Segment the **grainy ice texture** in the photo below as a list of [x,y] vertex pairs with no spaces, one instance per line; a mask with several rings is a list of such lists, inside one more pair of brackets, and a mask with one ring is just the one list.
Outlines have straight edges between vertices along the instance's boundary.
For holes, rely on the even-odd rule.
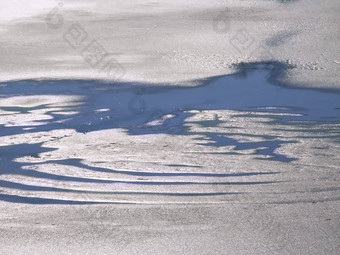
[[340,113],[339,72],[339,1],[63,1],[0,1],[0,186],[0,254],[273,254],[339,254],[340,232]]
[[[0,80],[36,78],[99,78],[112,80],[118,78],[132,81],[155,82],[173,82],[187,86],[192,80],[235,72],[233,65],[242,62],[252,62],[270,60],[285,62],[294,66],[285,78],[287,82],[302,86],[325,87],[339,87],[340,53],[339,49],[340,33],[340,2],[336,0],[316,1],[236,0],[184,1],[180,0],[168,1],[149,1],[145,0],[127,1],[84,0],[80,1],[26,0],[2,0],[0,11]],[[125,72],[119,71],[113,75],[101,70],[112,57],[124,68]],[[87,52],[108,53],[108,59],[91,59]]]
[[4,82],[1,87],[1,130],[2,134],[0,195],[3,221],[1,239],[4,248],[19,254],[27,254],[27,248],[34,246],[32,254],[50,253],[56,249],[62,254],[78,253],[99,254],[152,254],[156,253],[215,254],[276,254],[301,252],[307,254],[337,254],[339,239],[339,124],[340,94],[335,91],[287,88],[272,84],[284,74],[285,67],[277,63],[241,65],[238,73],[208,80],[201,86],[185,88],[172,85],[160,87],[151,84],[109,83],[94,81],[30,81]]

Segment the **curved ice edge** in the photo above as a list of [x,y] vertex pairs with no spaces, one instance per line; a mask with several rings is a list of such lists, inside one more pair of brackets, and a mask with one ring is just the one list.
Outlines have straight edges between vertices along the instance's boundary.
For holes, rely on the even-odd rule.
[[[31,80],[1,83],[1,97],[6,98],[20,95],[29,96],[39,96],[72,95],[80,97],[83,104],[80,109],[75,106],[73,110],[68,107],[67,111],[74,111],[73,116],[66,116],[58,111],[52,111],[48,113],[53,119],[47,123],[41,123],[37,127],[33,124],[31,129],[26,124],[25,129],[13,127],[4,126],[3,135],[7,134],[44,131],[63,128],[73,128],[80,132],[88,132],[98,130],[114,128],[127,128],[132,134],[157,132],[169,133],[168,129],[145,124],[152,122],[169,115],[174,116],[164,120],[160,126],[181,126],[184,119],[191,115],[190,110],[228,110],[277,113],[286,113],[286,115],[277,116],[283,121],[299,121],[338,122],[340,118],[340,90],[329,90],[298,88],[280,86],[280,80],[284,75],[289,66],[279,62],[263,62],[259,63],[238,64],[238,70],[235,74],[209,78],[203,81],[203,85],[194,87],[158,86],[151,84],[109,83],[101,81],[67,80],[57,80],[35,81]],[[6,110],[6,107],[1,105],[0,109]],[[45,104],[40,107],[49,109]],[[183,130],[172,131],[170,132],[183,132]],[[25,111],[31,111],[28,106]],[[105,112],[97,109],[107,109]]]
[[[257,114],[260,118],[264,112],[275,122],[286,123],[290,125],[297,123],[311,124],[316,123],[340,123],[340,91],[315,89],[297,88],[281,86],[280,81],[290,66],[279,62],[263,62],[259,63],[243,63],[238,65],[236,74],[207,78],[201,86],[192,87],[164,86],[158,86],[150,84],[110,83],[101,81],[67,80],[34,81],[30,80],[0,83],[1,98],[13,100],[14,107],[9,107],[0,103],[0,109],[6,112],[13,113],[19,112],[30,113],[34,110],[45,110],[44,114],[49,116],[48,121],[34,120],[32,125],[16,123],[0,123],[1,135],[29,134],[44,131],[72,129],[83,133],[113,128],[126,129],[129,135],[153,134],[160,133],[178,135],[198,135],[210,139],[211,143],[202,143],[203,146],[235,146],[236,150],[253,149],[258,148],[255,153],[259,155],[269,156],[271,160],[290,162],[295,159],[274,153],[284,143],[292,143],[296,141],[285,141],[277,138],[269,140],[264,137],[264,142],[239,142],[225,134],[206,132],[188,132],[184,124],[186,119],[200,111],[219,110],[227,110],[239,112],[245,117],[249,114]],[[74,104],[66,108],[60,105],[43,104],[36,106],[15,106],[16,97],[28,97],[32,96],[46,98],[58,96],[71,96],[76,97]],[[144,125],[161,119],[160,125]],[[75,113],[71,115],[60,114],[62,111]],[[170,115],[172,118],[163,118]]]

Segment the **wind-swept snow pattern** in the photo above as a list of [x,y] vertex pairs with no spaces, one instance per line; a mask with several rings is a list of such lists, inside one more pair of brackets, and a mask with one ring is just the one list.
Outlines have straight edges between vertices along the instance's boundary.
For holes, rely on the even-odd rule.
[[237,74],[211,78],[198,87],[157,86],[152,84],[110,83],[91,80],[30,80],[0,83],[0,155],[1,159],[0,200],[16,203],[44,204],[139,203],[292,203],[339,200],[339,172],[340,96],[339,91],[303,89],[282,86],[275,83],[288,67],[279,63],[272,62],[240,65]]

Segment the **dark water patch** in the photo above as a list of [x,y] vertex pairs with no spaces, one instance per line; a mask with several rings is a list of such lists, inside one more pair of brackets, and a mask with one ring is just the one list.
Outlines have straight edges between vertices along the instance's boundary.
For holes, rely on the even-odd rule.
[[[223,149],[228,146],[227,152],[203,152],[213,154],[237,155],[242,157],[244,151],[251,150],[250,154],[254,159],[269,160],[288,163],[299,159],[292,156],[280,154],[278,149],[287,144],[294,144],[307,137],[302,135],[298,137],[288,137],[284,134],[289,131],[306,134],[311,138],[335,138],[340,130],[333,127],[340,123],[340,91],[286,87],[279,83],[289,66],[276,62],[239,64],[237,74],[210,78],[197,87],[160,86],[149,84],[117,83],[107,83],[99,81],[60,80],[46,81],[22,81],[0,83],[0,109],[7,114],[33,116],[35,111],[43,112],[49,119],[37,117],[28,123],[20,120],[10,122],[0,121],[0,137],[24,134],[31,135],[39,132],[69,129],[84,133],[109,129],[124,129],[127,135],[161,134],[190,136],[197,146]],[[79,158],[25,162],[17,160],[23,157],[39,158],[42,153],[55,151],[55,148],[46,148],[43,143],[28,144],[0,145],[1,175],[2,180],[9,174],[62,182],[101,183],[159,186],[182,185],[259,185],[280,183],[276,181],[269,181],[267,177],[277,173],[253,171],[234,173],[215,173],[208,170],[204,172],[188,172],[183,170],[176,172],[150,172],[142,170],[115,170],[86,164]],[[79,172],[79,176],[69,176],[64,173],[56,174],[42,172],[26,168],[55,164],[60,168],[75,167],[88,171],[117,175],[141,177],[161,177],[165,181],[104,179],[86,178]],[[49,97],[75,96],[71,101],[56,103],[41,103],[36,106],[10,105],[1,104],[7,99],[15,103],[16,97],[38,96],[48,101]],[[209,120],[188,121],[189,117],[194,117],[204,111],[231,111],[231,118],[248,121],[247,125],[224,127],[228,123],[216,114]],[[57,191],[53,188],[11,183],[1,180],[0,187],[22,190],[43,191]],[[279,135],[269,135],[265,132],[249,133],[247,126],[260,121],[271,131],[280,131]],[[212,180],[207,178],[249,177],[262,175],[261,181],[240,181],[228,182],[222,179]],[[0,193],[1,200],[22,202],[24,197]],[[64,201],[34,198],[28,198],[29,203],[64,203]],[[166,177],[183,177],[182,181],[168,181]],[[190,177],[201,177],[204,181],[191,181]],[[195,130],[192,126],[199,126],[200,130]],[[254,139],[245,141],[239,137]],[[175,164],[168,164],[173,167],[182,167]],[[211,131],[218,127],[220,131]],[[286,128],[277,128],[282,125]]]

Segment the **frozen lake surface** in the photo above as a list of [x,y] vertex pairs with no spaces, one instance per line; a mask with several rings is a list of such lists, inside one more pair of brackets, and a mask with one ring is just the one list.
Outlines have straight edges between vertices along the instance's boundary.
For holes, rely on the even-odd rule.
[[288,67],[278,62],[242,64],[236,74],[216,77],[200,81],[203,85],[194,87],[159,86],[139,83],[108,83],[91,80],[35,80],[4,82],[0,84],[1,175],[0,182],[1,217],[3,221],[0,237],[4,251],[27,255],[27,250],[32,250],[32,254],[46,254],[56,250],[63,254],[83,253],[100,254],[175,254],[222,254],[227,251],[233,254],[249,254],[257,250],[261,253],[275,254],[303,252],[319,254],[325,251],[325,243],[329,254],[336,254],[338,239],[339,172],[340,94],[337,90],[305,89],[279,85],[278,81]]
[[[204,85],[196,87],[156,86],[140,84],[107,83],[95,81],[25,81],[1,83],[1,130],[2,140],[1,153],[2,161],[1,200],[26,203],[116,203],[211,202],[242,201],[245,192],[254,195],[252,186],[261,185],[261,189],[268,197],[261,196],[261,201],[281,203],[291,201],[274,195],[280,193],[302,192],[310,200],[320,200],[317,195],[306,192],[313,187],[296,186],[296,190],[290,188],[303,179],[308,183],[313,180],[292,170],[303,162],[310,166],[312,161],[318,164],[312,167],[317,175],[326,175],[325,167],[337,174],[340,109],[340,94],[334,91],[292,88],[271,84],[282,74],[285,67],[277,63],[243,65],[237,74],[208,79]],[[333,191],[338,191],[339,185],[330,184],[326,199],[340,199]],[[323,147],[333,156],[331,160],[324,157]],[[293,200],[299,201],[298,194]]]
[[340,172],[339,73],[340,69],[339,32],[340,22],[339,17],[340,5],[338,0],[281,1],[247,0],[210,1],[156,0],[113,1],[99,0],[66,1],[46,0],[1,0],[0,25],[0,254],[287,254],[339,254],[340,232]]

